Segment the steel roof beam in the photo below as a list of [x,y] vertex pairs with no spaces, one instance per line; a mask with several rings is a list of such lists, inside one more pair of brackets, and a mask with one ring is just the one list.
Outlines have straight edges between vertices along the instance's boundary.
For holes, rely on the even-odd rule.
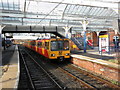
[[67,4],[62,14],[62,19],[64,19],[64,15],[65,11],[68,6]]
[[118,19],[118,18],[117,14],[116,17],[106,16],[102,16],[90,15],[83,15],[85,16],[78,14],[80,15],[68,14],[70,15],[66,14],[63,16],[69,17],[73,17],[71,18],[77,17],[77,18],[81,17],[84,18],[85,17],[95,19],[109,19],[113,20],[114,19]]
[[[83,20],[85,16],[82,15],[65,15],[63,20],[70,20],[70,21],[80,21]],[[94,21],[94,19],[96,19],[95,21],[97,20],[98,21],[102,20],[102,21],[105,21],[106,19],[108,19],[108,21],[114,20],[113,19],[117,19],[118,17],[117,16],[113,18],[113,17],[110,17],[110,16],[103,16],[103,17],[95,16],[94,17],[89,15],[88,17],[92,17],[92,21]],[[6,18],[24,18],[23,14],[9,14],[7,13],[7,14],[6,13],[2,13],[0,17],[6,17]],[[38,17],[34,17],[34,15],[33,16],[26,16],[25,19],[36,19],[37,20],[38,19],[39,20],[39,19],[44,19],[42,17],[44,17],[44,15],[41,14],[41,16],[42,16],[41,18]],[[50,17],[47,17],[45,20],[47,19],[51,19],[51,20],[61,20],[62,22],[61,17],[59,19],[55,17],[54,16],[56,16],[55,14],[54,16],[51,15]],[[70,18],[71,16],[72,18]],[[4,14],[2,15],[2,14]],[[51,18],[51,17],[53,17]],[[88,19],[89,20],[89,18]],[[20,16],[21,15],[21,16]],[[58,15],[57,15],[58,16]]]
[[[65,1],[60,4],[63,4],[76,5],[86,6],[93,7],[101,7],[96,4],[97,5],[92,6],[94,5],[90,5],[90,3],[83,5],[82,3],[78,2],[69,2],[71,1],[67,2]],[[56,0],[56,1],[41,0],[26,0],[29,1],[34,1],[38,2],[51,3],[59,3],[61,2]],[[103,3],[110,4],[110,3],[115,4],[119,3],[118,2],[114,3],[110,2],[104,2],[103,0]],[[102,8],[107,8],[109,7],[105,7],[101,6]],[[98,2],[99,3],[102,1],[96,1],[96,3]],[[91,2],[90,0],[89,2]],[[84,2],[84,1],[83,0],[83,2]]]
[[9,5],[8,0],[7,1],[8,7],[8,11],[9,9]]
[[2,7],[4,10],[3,1],[1,0],[2,6]]
[[26,17],[26,0],[25,0],[24,5],[24,17]]

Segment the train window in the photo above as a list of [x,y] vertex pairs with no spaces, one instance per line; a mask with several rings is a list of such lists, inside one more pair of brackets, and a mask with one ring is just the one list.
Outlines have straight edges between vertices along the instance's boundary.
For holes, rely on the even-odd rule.
[[45,42],[42,42],[42,46],[40,47],[45,48]]
[[64,41],[63,46],[64,51],[65,50],[69,50],[69,41],[65,40],[67,41]]
[[58,41],[58,50],[63,50],[63,41]]
[[33,46],[35,46],[35,43],[33,42],[29,43]]
[[51,51],[57,51],[58,50],[58,46],[57,41],[51,41]]
[[32,46],[35,46],[35,42],[32,42]]
[[51,41],[51,51],[64,50],[69,50],[69,41],[65,40],[67,41]]
[[45,42],[45,49],[49,49],[49,42]]
[[42,42],[38,42],[38,47],[42,47]]
[[32,45],[30,41],[29,44],[30,45]]

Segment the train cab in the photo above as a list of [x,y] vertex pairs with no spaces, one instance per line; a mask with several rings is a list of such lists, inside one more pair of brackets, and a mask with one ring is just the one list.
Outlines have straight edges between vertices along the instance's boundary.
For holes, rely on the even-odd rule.
[[62,60],[66,58],[70,58],[70,51],[69,40],[67,39],[51,39],[50,44],[49,58],[52,59],[58,59]]

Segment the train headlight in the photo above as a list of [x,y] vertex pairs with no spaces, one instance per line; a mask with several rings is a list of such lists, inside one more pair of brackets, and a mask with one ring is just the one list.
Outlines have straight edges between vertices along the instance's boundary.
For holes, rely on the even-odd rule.
[[70,54],[68,53],[64,54],[67,56]]
[[51,54],[52,57],[56,56],[54,55],[56,54]]

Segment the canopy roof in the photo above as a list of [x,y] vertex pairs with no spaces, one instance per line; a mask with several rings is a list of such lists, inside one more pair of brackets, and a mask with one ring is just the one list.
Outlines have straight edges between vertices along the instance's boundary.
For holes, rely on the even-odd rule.
[[1,9],[0,16],[0,20],[1,20],[0,24],[5,25],[21,25],[38,26],[57,26],[62,27],[66,26],[73,27],[74,30],[80,31],[84,30],[82,28],[82,24],[81,24],[83,20],[87,20],[88,22],[87,30],[96,31],[105,31],[109,29],[113,29],[113,24],[112,26],[113,21],[118,19],[119,18],[118,9],[118,2],[120,2],[120,0],[1,0],[0,3],[0,11]]

